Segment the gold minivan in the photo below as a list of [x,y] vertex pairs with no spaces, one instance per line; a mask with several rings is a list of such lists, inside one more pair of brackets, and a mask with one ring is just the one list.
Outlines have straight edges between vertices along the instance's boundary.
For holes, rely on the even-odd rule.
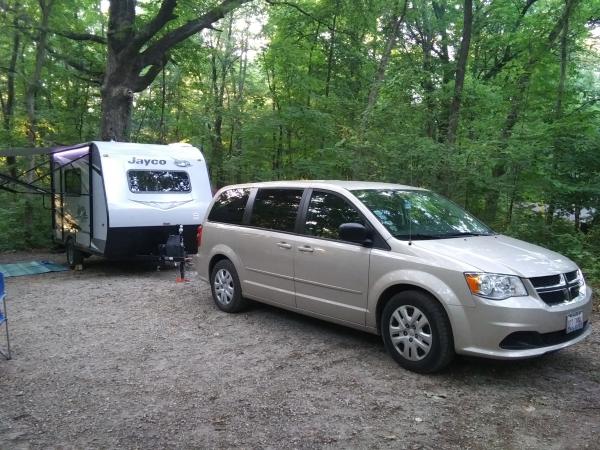
[[232,313],[242,310],[250,299],[380,335],[389,353],[403,367],[421,373],[435,372],[446,366],[456,353],[500,359],[520,359],[552,352],[579,342],[590,334],[591,292],[576,264],[564,256],[540,247],[496,233],[454,203],[428,190],[396,184],[350,181],[282,181],[227,186],[217,193],[198,232],[200,276],[210,284],[215,303],[221,310]]

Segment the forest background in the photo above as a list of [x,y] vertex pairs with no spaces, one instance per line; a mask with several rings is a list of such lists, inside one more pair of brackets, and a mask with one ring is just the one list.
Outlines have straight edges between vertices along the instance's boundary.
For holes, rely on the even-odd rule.
[[[498,231],[555,249],[579,263],[592,283],[600,283],[600,0],[194,0],[0,0],[0,149],[42,147],[105,139],[153,143],[188,142],[200,148],[207,158],[214,187],[236,182],[285,179],[358,179],[396,182],[430,188],[453,199]],[[50,213],[42,196],[23,196],[0,191],[0,250],[50,246]],[[0,172],[21,174],[40,161],[34,157],[0,159]]]

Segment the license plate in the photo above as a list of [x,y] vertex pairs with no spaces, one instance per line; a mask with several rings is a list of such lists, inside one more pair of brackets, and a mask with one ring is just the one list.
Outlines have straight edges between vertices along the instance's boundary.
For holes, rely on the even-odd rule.
[[566,333],[570,333],[577,330],[582,329],[584,324],[583,319],[583,312],[579,312],[571,313],[566,316]]

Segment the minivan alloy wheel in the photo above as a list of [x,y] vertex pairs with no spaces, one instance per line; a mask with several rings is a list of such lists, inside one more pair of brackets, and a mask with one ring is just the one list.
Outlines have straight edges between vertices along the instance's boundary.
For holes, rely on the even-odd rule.
[[400,354],[405,358],[412,361],[417,361],[421,360],[427,356],[431,350],[432,338],[432,332],[430,324],[427,318],[423,312],[414,306],[410,305],[402,305],[395,310],[390,319],[389,326],[389,330],[392,343]]
[[234,287],[233,278],[231,274],[225,269],[220,269],[216,274],[214,281],[214,285],[215,293],[219,302],[226,305],[232,302],[234,294]]

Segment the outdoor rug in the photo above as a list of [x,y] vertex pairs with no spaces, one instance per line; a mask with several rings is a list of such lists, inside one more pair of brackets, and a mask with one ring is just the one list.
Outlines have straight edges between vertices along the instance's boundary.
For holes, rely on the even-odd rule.
[[0,272],[4,274],[4,277],[11,277],[27,275],[32,275],[51,272],[69,271],[67,267],[57,264],[51,261],[32,261],[30,262],[25,262],[5,264],[0,264]]

